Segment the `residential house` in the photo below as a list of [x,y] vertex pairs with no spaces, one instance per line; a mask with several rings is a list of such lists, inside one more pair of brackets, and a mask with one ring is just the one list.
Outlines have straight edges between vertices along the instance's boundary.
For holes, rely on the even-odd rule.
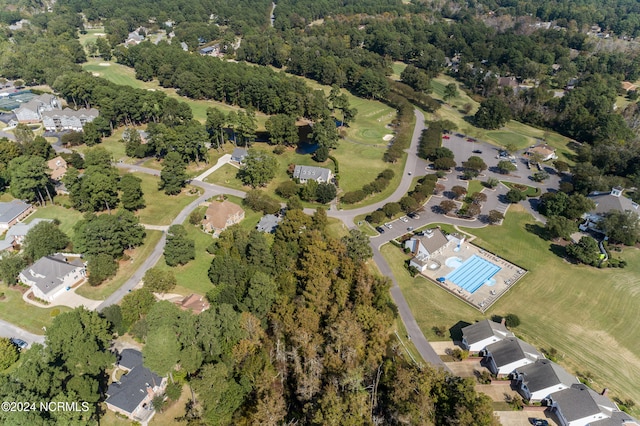
[[216,55],[217,51],[215,47],[213,46],[209,46],[199,49],[199,53],[202,55],[209,55],[213,56]]
[[279,223],[283,219],[279,216],[271,214],[267,214],[261,218],[259,222],[256,227],[258,231],[266,233],[274,233]]
[[518,368],[535,362],[537,360],[545,357],[531,345],[515,337],[508,337],[498,342],[488,345],[484,350],[484,357],[483,362],[492,373],[498,376],[505,376],[511,373]]
[[20,272],[19,276],[19,280],[23,283],[30,286],[35,297],[50,302],[67,290],[75,284],[84,279],[85,275],[85,265],[78,259],[68,262],[66,258],[59,254],[50,256],[45,256],[39,259],[32,265]]
[[515,337],[513,333],[508,330],[504,324],[504,320],[500,323],[492,321],[487,319],[465,327],[461,329],[463,334],[462,344],[463,348],[471,352],[478,352],[490,344],[497,342],[509,337]]
[[51,219],[36,218],[38,219],[34,219],[29,223],[18,223],[13,226],[6,232],[4,240],[0,240],[0,251],[9,249],[13,249],[20,245],[22,245],[27,234],[33,227],[42,222],[50,222]]
[[66,130],[77,131],[77,132],[82,131],[85,124],[94,120],[99,114],[98,110],[91,108],[90,109],[84,108],[77,110],[73,110],[69,108],[66,108],[61,111],[46,111],[42,113],[42,121],[46,131],[62,131]]
[[513,379],[518,393],[526,400],[533,402],[539,402],[551,394],[571,387],[572,385],[580,383],[576,377],[570,374],[563,368],[557,364],[547,359],[538,359],[534,363],[519,367],[513,372]]
[[57,156],[47,162],[48,167],[51,171],[50,175],[52,180],[56,181],[60,181],[66,173],[67,169],[67,163],[61,156]]
[[598,421],[611,419],[614,413],[619,411],[616,405],[606,396],[604,391],[600,394],[583,384],[574,384],[569,388],[553,393],[546,398],[545,402],[557,419],[557,423],[561,426],[582,426],[593,425]]
[[326,183],[330,182],[332,175],[331,170],[324,168],[312,166],[307,166],[295,165],[293,174],[293,178],[298,179],[300,183],[305,184],[309,180],[314,180],[319,183]]
[[188,45],[186,44],[188,43],[182,42],[181,41],[180,45],[183,51],[188,51],[189,49]]
[[588,195],[588,198],[592,200],[596,205],[595,209],[587,213],[583,216],[587,221],[579,227],[583,230],[590,229],[597,229],[597,224],[605,215],[611,211],[623,212],[628,211],[640,215],[639,205],[623,195],[624,188],[618,186],[613,188],[610,192],[594,192]]
[[33,211],[33,206],[20,200],[13,200],[9,202],[0,202],[0,232],[8,229],[27,216]]
[[14,112],[19,123],[37,123],[42,121],[42,113],[46,111],[52,111],[61,110],[61,103],[60,99],[53,95],[49,94],[42,94],[23,104],[18,108]]
[[124,43],[126,47],[139,44],[143,41],[145,37],[144,36],[139,34],[139,29],[137,30],[132,32],[128,34],[127,39]]
[[628,81],[623,81],[622,84],[622,88],[627,92],[631,91],[635,91],[637,90],[637,86],[634,84]]
[[438,228],[426,230],[423,235],[415,236],[406,241],[404,246],[409,249],[414,256],[410,261],[410,266],[413,266],[422,272],[427,268],[428,260],[434,255],[440,254],[449,241],[442,231]]
[[591,421],[590,426],[640,426],[640,421],[632,417],[628,414],[622,411],[614,411],[611,416],[612,417],[592,422]]
[[204,296],[199,295],[195,294],[191,294],[176,302],[177,306],[184,310],[188,310],[195,314],[199,314],[208,309],[209,309],[210,305]]
[[210,232],[217,236],[222,231],[228,227],[241,222],[244,218],[245,214],[243,209],[239,206],[231,202],[226,200],[222,201],[212,201],[206,211],[205,216],[201,223],[205,232]]
[[247,150],[243,148],[235,148],[231,156],[231,161],[233,161],[242,164],[248,154]]
[[497,82],[498,86],[503,87],[503,88],[508,87],[514,89],[518,88],[518,82],[516,78],[517,77],[510,76],[512,77],[499,77]]
[[108,409],[121,414],[134,421],[146,423],[153,412],[152,400],[155,396],[163,393],[167,383],[166,378],[161,378],[143,365],[143,358],[141,352],[134,349],[125,349],[120,353],[117,366],[127,372],[118,381],[111,383],[106,392],[107,398],[105,402]]
[[530,157],[536,154],[539,155],[542,161],[554,160],[558,158],[554,148],[546,144],[538,144],[528,149],[527,153]]

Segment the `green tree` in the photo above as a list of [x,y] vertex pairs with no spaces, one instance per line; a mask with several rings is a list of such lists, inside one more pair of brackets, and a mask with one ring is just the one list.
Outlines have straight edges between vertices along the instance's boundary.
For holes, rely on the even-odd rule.
[[293,181],[290,180],[280,183],[276,189],[276,193],[282,197],[288,199],[293,196],[297,194],[299,190],[299,186]]
[[294,145],[299,142],[298,129],[295,123],[295,117],[283,114],[279,114],[268,118],[265,124],[266,129],[270,137],[270,144],[275,145]]
[[121,257],[125,250],[142,244],[146,235],[144,227],[139,224],[139,220],[131,212],[125,210],[117,212],[115,215],[101,215],[97,216],[90,213],[85,214],[84,219],[74,225],[74,238],[73,236],[74,249],[88,256],[104,253],[109,255],[113,258],[117,258]]
[[133,324],[145,316],[156,302],[155,298],[149,290],[143,287],[143,288],[128,293],[122,300],[121,305],[122,317],[126,324]]
[[487,169],[487,166],[483,159],[477,156],[471,156],[467,161],[462,163],[463,167],[468,170],[475,172],[477,174]]
[[170,266],[174,266],[187,264],[191,260],[195,258],[195,241],[189,238],[185,229],[182,225],[173,225],[168,228],[166,242],[164,249],[164,255],[166,264]]
[[582,263],[590,265],[594,265],[599,261],[600,253],[596,240],[587,236],[583,236],[578,243],[573,243],[566,246],[566,250],[567,254]]
[[549,216],[545,225],[545,230],[549,237],[553,239],[556,238],[562,238],[569,241],[571,235],[579,230],[575,222],[563,216]]
[[368,260],[373,257],[373,252],[369,243],[369,237],[361,231],[357,229],[351,229],[348,235],[343,237],[341,240],[347,250],[347,255],[355,261],[359,262]]
[[141,186],[141,179],[131,174],[126,174],[120,178],[120,190],[122,191],[122,195],[121,199],[123,207],[128,210],[133,211],[144,208],[146,205],[144,199],[144,195]]
[[209,140],[214,147],[219,148],[224,142],[224,126],[227,121],[227,117],[224,112],[216,108],[208,108],[206,112],[206,121],[205,126],[206,130],[209,135]]
[[510,189],[506,194],[505,196],[508,202],[513,203],[517,203],[526,199],[527,198],[524,192],[521,191],[517,189]]
[[476,125],[479,127],[486,129],[496,129],[504,126],[511,118],[511,113],[509,107],[499,97],[493,96],[482,102],[479,109],[474,116]]
[[504,215],[500,212],[496,210],[490,210],[488,214],[488,218],[487,218],[490,224],[496,224],[503,220],[504,219]]
[[36,260],[44,256],[50,255],[66,248],[69,243],[69,238],[64,232],[60,230],[57,224],[51,221],[44,221],[37,224],[29,230],[24,240],[23,245],[24,254],[32,260]]
[[0,338],[0,370],[4,370],[15,363],[18,359],[18,350],[16,346],[7,338]]
[[319,203],[325,204],[331,201],[336,198],[337,192],[336,187],[331,183],[321,183],[317,185],[316,194],[316,198]]
[[312,133],[310,136],[311,142],[318,145],[319,148],[324,147],[330,149],[337,148],[339,137],[335,122],[332,118],[327,118],[314,122]]
[[548,173],[545,171],[540,171],[533,174],[532,179],[536,182],[542,182],[550,177],[549,173]]
[[458,92],[457,85],[454,83],[450,83],[445,86],[444,94],[443,95],[443,99],[447,102],[452,98],[454,98],[458,96]]
[[517,170],[517,166],[510,161],[506,160],[500,160],[497,165],[498,171],[502,174],[508,174]]
[[150,331],[146,339],[146,343],[142,352],[143,353],[144,365],[154,372],[162,376],[170,375],[173,383],[172,372],[179,361],[180,351],[180,345],[176,337],[176,333],[173,329],[161,327]]
[[440,210],[444,213],[446,214],[451,212],[457,209],[457,205],[454,201],[450,200],[443,200],[439,205]]
[[9,164],[9,169],[11,176],[11,182],[10,187],[12,195],[17,198],[34,202],[39,202],[44,205],[46,197],[53,202],[51,194],[53,193],[48,173],[48,168],[44,159],[40,157],[30,156],[21,156],[12,160]]
[[19,274],[28,264],[23,255],[16,252],[5,252],[0,259],[0,278],[6,285],[11,286],[17,283]]
[[275,177],[277,171],[278,163],[275,157],[267,153],[252,149],[249,149],[247,156],[245,158],[245,163],[241,170],[238,172],[238,176],[245,185],[249,185],[254,188],[264,186]]
[[435,169],[438,170],[448,170],[452,169],[456,167],[456,163],[452,158],[446,157],[442,157],[444,158],[439,158],[434,161],[433,164]]
[[499,184],[499,180],[493,177],[489,177],[485,183],[485,187],[486,186],[489,188],[494,188]]
[[119,305],[111,305],[106,307],[101,311],[101,315],[112,325],[112,330],[121,336],[125,334],[127,330],[127,325],[124,321],[121,308]]
[[390,203],[386,203],[382,208],[382,210],[388,218],[390,218],[399,213],[400,213],[401,210],[400,203],[391,202]]
[[636,244],[640,238],[640,221],[638,216],[635,212],[629,211],[619,211],[611,210],[597,224],[598,228],[608,236],[610,240],[627,245],[631,246]]
[[95,286],[99,285],[107,279],[114,276],[117,273],[118,265],[110,255],[106,254],[96,254],[88,258],[87,266],[88,272],[88,281],[91,286]]
[[166,293],[172,290],[177,284],[176,278],[172,270],[163,270],[157,267],[146,270],[143,280],[145,288],[154,293]]
[[186,185],[188,177],[186,173],[186,166],[180,154],[176,152],[169,152],[163,160],[163,167],[160,176],[159,189],[164,191],[167,195],[178,195]]

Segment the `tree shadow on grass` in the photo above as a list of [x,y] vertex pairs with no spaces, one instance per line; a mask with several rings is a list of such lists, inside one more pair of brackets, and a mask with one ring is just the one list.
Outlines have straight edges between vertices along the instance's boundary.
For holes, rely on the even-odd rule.
[[567,256],[566,250],[564,246],[557,244],[551,244],[549,248],[549,250],[557,256],[563,258],[570,263],[576,263],[574,260],[568,257]]
[[535,223],[531,224],[525,224],[525,229],[529,232],[539,237],[544,240],[549,240],[549,237],[545,229],[542,225]]

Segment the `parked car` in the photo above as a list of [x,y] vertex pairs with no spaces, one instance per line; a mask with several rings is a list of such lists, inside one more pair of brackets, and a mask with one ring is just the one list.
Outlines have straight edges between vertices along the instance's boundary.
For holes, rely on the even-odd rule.
[[384,234],[385,232],[384,228],[383,228],[379,226],[375,228],[377,232],[378,231],[380,234]]
[[407,231],[413,231],[414,229],[414,227],[413,226],[409,226],[407,229]]
[[407,216],[412,219],[420,219],[420,218],[419,214],[415,213],[409,213]]
[[400,218],[401,221],[406,223],[408,222],[408,218],[405,216],[404,216]]
[[409,170],[408,175],[412,175],[412,172],[410,171]]
[[20,349],[25,349],[28,347],[28,343],[23,340],[16,338],[12,338],[11,337],[10,342],[16,346]]
[[442,138],[447,140],[451,138],[450,137],[449,135],[443,135]]
[[548,426],[549,424],[547,420],[541,419],[533,419],[532,424],[535,426]]
[[466,139],[468,142],[476,142],[476,139],[472,138],[470,138],[470,137]]
[[478,154],[482,154],[483,151],[481,150],[473,150],[472,153]]
[[388,229],[392,229],[392,224],[390,223],[385,223],[385,225]]

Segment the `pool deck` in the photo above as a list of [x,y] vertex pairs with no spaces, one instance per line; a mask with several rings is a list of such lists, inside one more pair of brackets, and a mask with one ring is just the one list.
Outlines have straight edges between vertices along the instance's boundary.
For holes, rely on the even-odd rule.
[[[457,245],[450,243],[443,249],[441,253],[430,258],[437,265],[437,269],[427,269],[421,274],[431,281],[483,313],[526,274],[526,270],[465,241],[457,252],[455,250]],[[493,276],[495,283],[492,287],[484,284],[473,293],[469,293],[450,281],[438,282],[437,278],[446,276],[456,269],[446,265],[448,259],[452,257],[461,258],[463,262],[475,255],[502,268]]]

